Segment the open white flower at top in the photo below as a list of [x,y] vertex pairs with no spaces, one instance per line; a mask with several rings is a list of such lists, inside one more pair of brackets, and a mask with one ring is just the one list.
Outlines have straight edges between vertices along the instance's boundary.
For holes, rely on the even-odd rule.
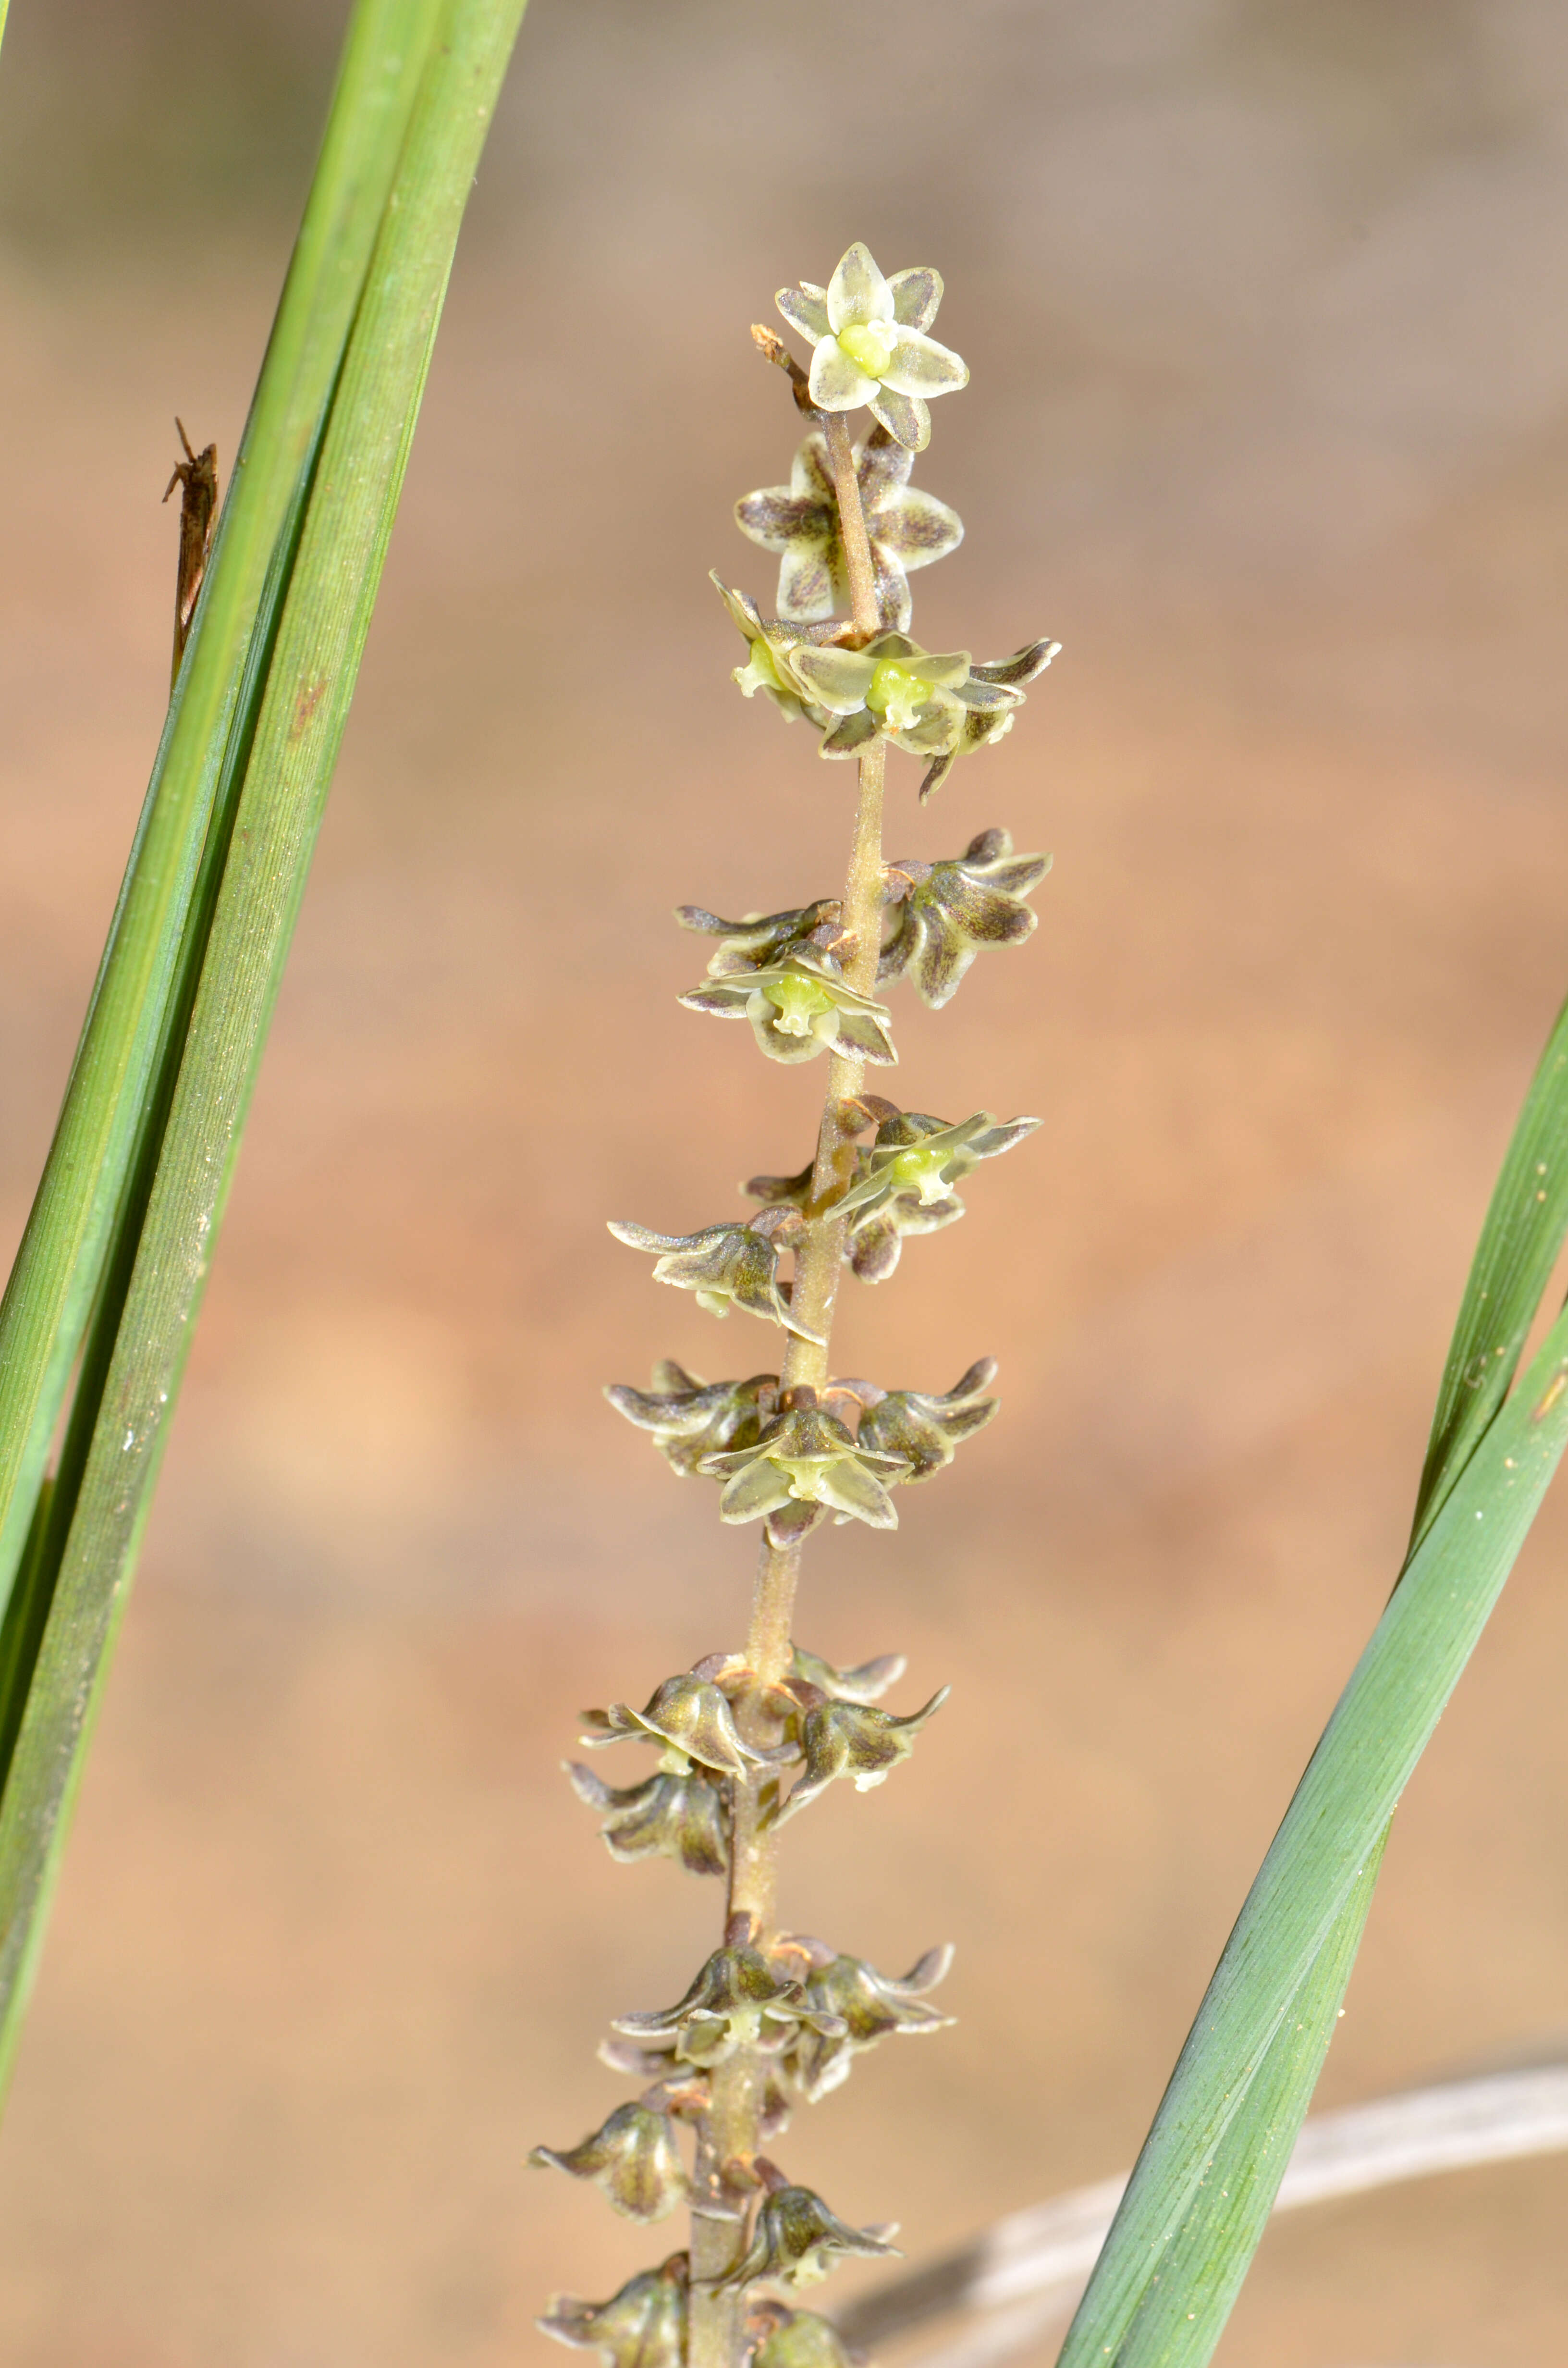
[[808,282],[778,291],[775,301],[784,319],[814,345],[809,377],[810,400],[820,411],[841,412],[865,405],[897,441],[912,451],[924,450],[930,438],[929,400],[967,385],[970,371],[960,357],[927,335],[944,293],[940,274],[927,268],[910,268],[885,279],[866,246],[858,241],[843,256],[826,290]]

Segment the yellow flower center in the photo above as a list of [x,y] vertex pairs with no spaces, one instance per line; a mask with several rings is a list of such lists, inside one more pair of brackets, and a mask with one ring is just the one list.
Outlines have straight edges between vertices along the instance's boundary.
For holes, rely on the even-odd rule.
[[869,376],[880,379],[891,361],[898,334],[894,324],[880,322],[851,324],[838,334],[837,340],[841,349],[854,364]]
[[793,695],[775,664],[772,652],[765,640],[759,637],[749,643],[748,664],[745,667],[733,669],[733,678],[749,699],[758,690]]
[[774,1024],[778,1032],[801,1038],[812,1032],[812,1022],[824,1013],[835,1009],[833,998],[811,980],[790,974],[766,984],[762,991],[767,999],[774,1005],[778,1015]]
[[791,1495],[799,1501],[810,1503],[822,1501],[821,1489],[828,1459],[822,1458],[796,1460],[774,1456],[771,1460],[789,1475]]
[[916,1191],[923,1205],[928,1205],[946,1197],[948,1188],[940,1177],[941,1156],[919,1147],[913,1147],[900,1153],[890,1164],[889,1176],[900,1190]]
[[903,666],[891,659],[879,663],[866,695],[866,706],[883,718],[888,730],[896,731],[912,727],[921,708],[931,699],[930,686]]

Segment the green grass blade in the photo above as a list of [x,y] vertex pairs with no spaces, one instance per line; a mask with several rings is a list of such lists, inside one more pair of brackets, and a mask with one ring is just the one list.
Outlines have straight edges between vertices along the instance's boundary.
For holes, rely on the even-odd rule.
[[1493,1194],[1446,1361],[1417,1500],[1413,1536],[1419,1540],[1506,1395],[1568,1230],[1568,1006],[1563,1005],[1537,1068]]
[[[1565,1006],[1541,1058],[1494,1190],[1448,1354],[1415,1516],[1413,1543],[1419,1543],[1505,1396],[1568,1226],[1568,1018]],[[1385,1826],[1369,1862],[1303,1981],[1161,2263],[1161,2283],[1186,2296],[1179,2357],[1206,2362],[1221,2332],[1263,2233],[1284,2168],[1311,2101],[1362,1935],[1389,1831]],[[1153,2328],[1141,2319],[1129,2340],[1126,2360],[1163,2358]]]
[[1120,2368],[1155,2368],[1155,2363],[1207,2361],[1218,2341],[1261,2239],[1331,2042],[1367,1920],[1388,1834],[1385,1827],[1296,1992],[1248,2087],[1244,2103],[1215,2146],[1178,2227],[1161,2249],[1158,2280],[1148,2285],[1116,2358]]
[[[1539,1065],[1494,1193],[1449,1347],[1419,1495],[1412,1549],[1393,1600],[1337,1708],[1221,1958],[1062,2354],[1062,2368],[1115,2359],[1119,2368],[1200,2368],[1211,2356],[1258,2241],[1322,2066],[1368,1913],[1399,1784],[1389,1790],[1387,1750],[1402,1745],[1412,1768],[1503,1584],[1561,1452],[1568,1318],[1560,1319],[1522,1389],[1500,1416],[1526,1338],[1568,1229],[1568,1008],[1563,1011]],[[1331,1910],[1316,1941],[1301,1934],[1314,1900]],[[1332,1806],[1323,1799],[1324,1766],[1340,1770]],[[1425,1627],[1403,1600],[1414,1586],[1427,1608]],[[1342,1845],[1361,1844],[1347,1881]],[[1446,1607],[1432,1590],[1456,1576]]]
[[462,213],[524,0],[449,0],[437,11],[313,465],[305,469],[295,548],[283,518],[273,568],[278,616],[258,661],[254,733],[246,732],[229,829],[214,831],[190,910],[210,919],[185,1026],[166,1025],[167,1089],[143,1115],[142,1155],[120,1213],[120,1247],[97,1304],[51,1504],[0,1637],[0,1711],[15,1738],[0,1804],[0,2079],[11,2062],[71,1804],[150,1497],[375,598]]
[[0,1310],[0,1610],[9,1597],[92,1305],[101,1288],[158,1060],[168,1042],[180,961],[211,816],[245,740],[245,707],[272,625],[266,600],[291,508],[297,507],[341,362],[423,67],[443,14],[439,0],[360,0],[349,30],[321,154],[250,416],[224,503],[195,630],[174,698],[50,1155]]

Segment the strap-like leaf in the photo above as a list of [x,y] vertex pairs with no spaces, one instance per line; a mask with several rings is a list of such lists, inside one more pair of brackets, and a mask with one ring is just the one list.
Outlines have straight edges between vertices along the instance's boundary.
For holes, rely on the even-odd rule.
[[426,58],[444,13],[440,0],[358,0],[349,32],[322,151],[251,412],[220,520],[194,630],[171,706],[48,1161],[0,1309],[0,1611],[9,1598],[89,1315],[112,1258],[115,1229],[184,1000],[189,1008],[189,929],[212,816],[232,800],[246,757],[299,513]]
[[[0,1639],[0,2075],[10,2064],[71,1800],[148,1506],[380,579],[462,212],[524,0],[359,0],[322,166],[335,195],[324,221],[313,192],[301,251],[315,239],[313,302],[290,335],[328,366],[309,419],[296,399],[269,427],[259,394],[230,502],[265,477],[273,534],[258,592],[233,632],[236,528],[222,527],[165,745],[165,758],[199,687],[222,677],[189,775],[210,785],[205,837],[185,833],[180,861],[197,855],[179,914],[162,912],[175,940],[154,960],[136,895],[168,768],[156,781],[87,1033],[104,1008],[104,982],[129,942],[147,1012],[120,979],[115,1068],[77,1068],[62,1131],[126,1147],[120,1183],[107,1212],[72,1191],[72,1166],[56,1171],[39,1231],[58,1263],[24,1273],[16,1305],[32,1324],[34,1406],[51,1403],[49,1371],[92,1282],[80,1378],[47,1510],[33,1519]],[[346,274],[351,302],[342,318],[334,287],[334,270]]]
[[1537,1070],[1488,1211],[1448,1356],[1417,1503],[1412,1549],[1393,1598],[1327,1728],[1221,1959],[1062,2353],[1062,2368],[1201,2368],[1210,2359],[1255,2251],[1319,2074],[1365,1923],[1393,1807],[1504,1583],[1568,1436],[1568,1316],[1561,1319],[1513,1400],[1505,1404],[1527,1335],[1568,1229],[1568,1008],[1563,1010]]

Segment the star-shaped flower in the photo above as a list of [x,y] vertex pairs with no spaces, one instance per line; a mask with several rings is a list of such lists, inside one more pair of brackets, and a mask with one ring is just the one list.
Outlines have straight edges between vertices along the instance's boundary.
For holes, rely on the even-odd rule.
[[897,1391],[881,1396],[861,1418],[856,1437],[869,1446],[904,1457],[910,1468],[904,1476],[909,1485],[930,1479],[952,1461],[958,1445],[986,1425],[999,1410],[999,1401],[983,1395],[996,1376],[996,1360],[986,1357],[971,1367],[949,1393],[942,1395]]
[[800,1980],[777,1971],[761,1952],[750,1947],[726,1947],[711,1954],[682,1998],[668,2009],[622,2015],[611,2027],[640,2043],[673,2040],[680,2060],[710,2067],[744,2047],[782,2046],[790,2031],[803,2021],[831,2035],[846,2027],[835,2011],[810,2006]]
[[[884,1281],[896,1269],[904,1235],[935,1231],[964,1215],[963,1203],[952,1195],[926,1203],[909,1192],[871,1213],[857,1212],[850,1218],[844,1254],[859,1280],[872,1284]],[[814,1161],[793,1177],[756,1176],[747,1180],[742,1188],[746,1195],[767,1205],[807,1209],[814,1176]],[[863,1180],[867,1172],[868,1150],[856,1147],[851,1184]],[[881,1103],[881,1098],[860,1096],[862,1104]]]
[[653,1740],[665,1747],[669,1772],[683,1773],[690,1761],[722,1775],[744,1781],[749,1764],[762,1764],[776,1755],[756,1749],[739,1735],[727,1697],[714,1682],[688,1672],[665,1679],[641,1713],[623,1702],[584,1712],[582,1719],[590,1731],[581,1738],[586,1748],[600,1748],[621,1739]]
[[[931,760],[919,791],[920,801],[926,803],[940,786],[959,757],[998,740],[1011,729],[1017,708],[1024,702],[1024,686],[1044,669],[1060,651],[1061,643],[1042,638],[1002,660],[971,665],[969,680],[956,695],[961,707],[937,700],[907,729],[889,735],[905,753]],[[818,753],[828,753],[825,739]]]
[[683,1007],[722,1018],[748,1019],[759,1048],[770,1058],[788,1064],[804,1062],[829,1048],[879,1065],[894,1065],[898,1059],[889,1033],[887,1007],[850,987],[834,959],[803,947],[786,960],[715,977],[678,998]]
[[888,2241],[897,2224],[857,2229],[843,2222],[812,2191],[786,2184],[766,2197],[759,2208],[751,2244],[744,2258],[724,2276],[714,2282],[718,2288],[744,2287],[762,2278],[776,2278],[791,2287],[819,2282],[845,2257],[883,2258],[897,2255],[898,2248]]
[[637,2274],[607,2303],[594,2304],[557,2294],[537,2324],[540,2330],[567,2345],[597,2350],[606,2368],[685,2368],[688,2268],[686,2253],[675,2255],[658,2270]]
[[687,2199],[688,2180],[669,2114],[638,2101],[618,2107],[600,2128],[571,2150],[560,2150],[535,2146],[528,2158],[534,2167],[552,2167],[598,2185],[619,2214],[647,2225],[666,2217]]
[[944,1686],[919,1712],[901,1717],[880,1708],[839,1701],[820,1702],[808,1710],[801,1723],[801,1746],[805,1764],[803,1772],[773,1820],[782,1824],[838,1778],[848,1777],[859,1792],[878,1787],[896,1765],[908,1757],[922,1728],[947,1700],[949,1689]]
[[699,1304],[710,1313],[724,1317],[733,1304],[808,1338],[817,1338],[791,1317],[789,1302],[777,1279],[778,1247],[769,1211],[756,1224],[720,1224],[687,1236],[668,1236],[631,1221],[609,1221],[608,1229],[622,1243],[658,1255],[653,1280],[696,1292]]
[[844,1210],[870,1216],[907,1195],[925,1208],[946,1201],[954,1188],[983,1161],[1010,1150],[1043,1123],[1032,1116],[999,1123],[991,1112],[980,1112],[961,1123],[952,1124],[923,1113],[898,1111],[884,1119],[865,1158],[864,1171],[837,1205]]
[[905,859],[889,867],[890,892],[900,891],[898,928],[881,953],[878,984],[908,973],[929,1008],[940,1008],[950,1000],[980,950],[985,946],[1020,943],[1035,931],[1039,916],[1024,900],[1051,867],[1047,855],[1016,855],[1009,833],[997,827],[978,834],[960,858],[930,864]]
[[729,1869],[729,1833],[722,1792],[713,1777],[695,1768],[681,1773],[660,1771],[637,1786],[612,1788],[582,1763],[567,1762],[564,1769],[578,1797],[605,1816],[599,1830],[612,1857],[623,1864],[652,1856],[666,1856],[694,1874],[724,1876]]
[[[836,497],[824,435],[817,430],[805,438],[794,456],[790,484],[753,492],[736,504],[736,521],[751,541],[780,555],[778,603],[779,620],[801,625],[830,618],[850,599]],[[874,568],[880,614],[883,627],[906,632],[913,611],[907,575],[955,550],[962,538],[962,523],[951,507],[908,483],[915,455],[879,425],[856,455],[857,478]]]
[[735,1524],[767,1516],[770,1534],[778,1543],[803,1534],[830,1510],[844,1520],[856,1519],[876,1528],[895,1529],[898,1518],[887,1487],[904,1472],[900,1457],[863,1450],[844,1422],[816,1405],[814,1392],[797,1391],[795,1403],[768,1425],[753,1447],[708,1458],[702,1468],[726,1483],[720,1499],[721,1519]]
[[802,643],[790,655],[790,677],[830,721],[819,752],[828,757],[853,757],[882,733],[902,746],[913,736],[921,742],[914,753],[927,754],[933,739],[956,743],[969,711],[990,713],[1011,710],[1022,701],[1020,690],[977,677],[968,652],[930,654],[901,632],[881,632],[861,650]]
[[722,941],[708,963],[708,975],[717,977],[767,969],[804,952],[809,957],[841,955],[848,938],[841,924],[841,900],[819,899],[806,906],[730,920],[697,905],[676,907],[676,917],[680,927],[693,933],[720,938]]
[[939,274],[929,268],[906,269],[885,279],[865,245],[858,241],[844,254],[826,290],[808,282],[777,292],[778,310],[813,347],[809,380],[810,399],[821,411],[840,412],[866,404],[892,438],[914,452],[924,450],[930,437],[929,400],[967,385],[970,371],[960,357],[927,335],[941,301],[944,287]]
[[655,1366],[651,1392],[642,1392],[623,1383],[606,1387],[605,1395],[630,1421],[652,1433],[654,1445],[681,1477],[697,1474],[705,1456],[723,1449],[753,1443],[777,1409],[778,1375],[759,1374],[742,1380],[708,1384],[668,1359]]
[[808,1998],[839,2016],[846,2025],[843,2035],[824,2035],[802,2026],[791,2047],[791,2066],[808,2101],[816,2101],[844,2081],[856,2054],[865,2052],[889,2034],[933,2031],[950,2026],[953,2019],[924,2002],[923,1993],[941,1982],[950,1966],[953,1951],[948,1946],[926,1952],[903,1979],[886,1976],[864,1960],[823,1951],[824,1961],[813,1969],[805,1986]]

